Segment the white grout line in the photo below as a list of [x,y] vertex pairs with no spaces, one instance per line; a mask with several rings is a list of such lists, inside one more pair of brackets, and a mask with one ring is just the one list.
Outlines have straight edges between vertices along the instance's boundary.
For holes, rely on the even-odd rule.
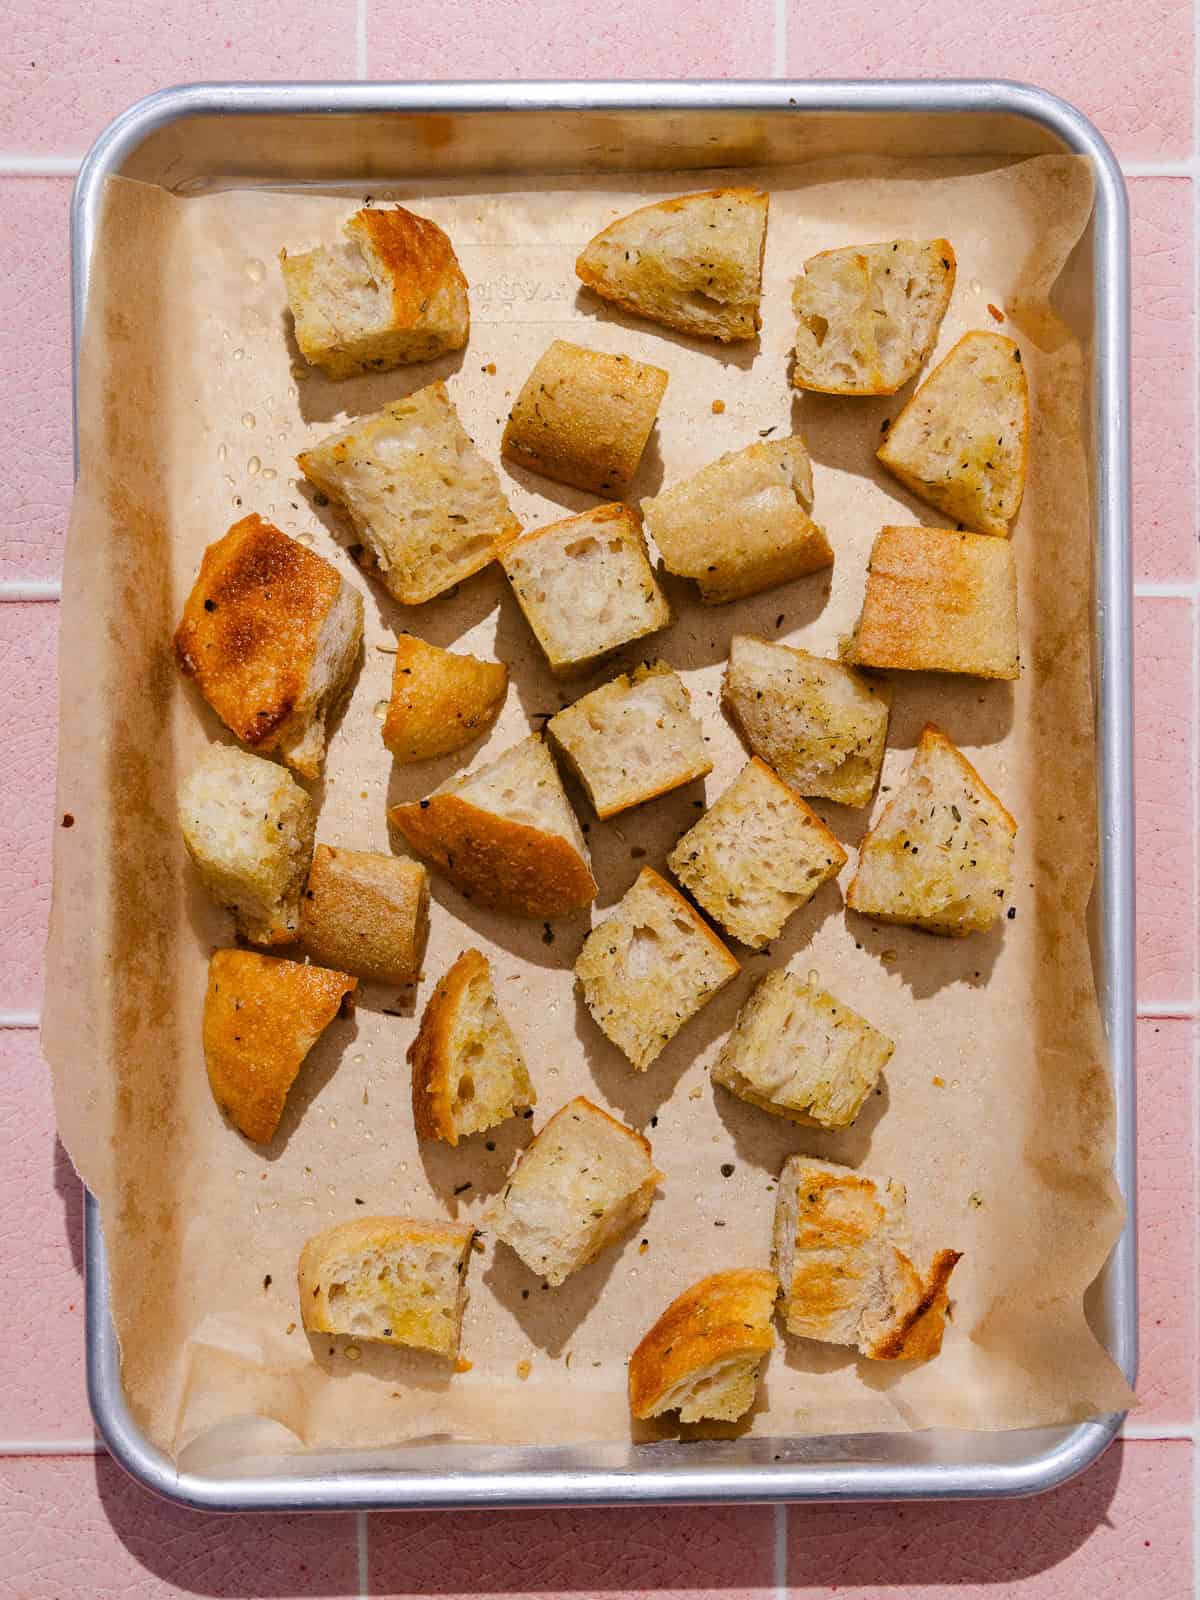
[[787,76],[788,0],[774,0],[773,76],[778,79]]
[[1193,158],[1186,158],[1181,160],[1156,162],[1120,161],[1121,169],[1126,178],[1170,178],[1174,179],[1200,176],[1200,160]]
[[40,1026],[40,1014],[36,1011],[0,1011],[0,1031],[33,1030]]
[[0,603],[56,601],[61,598],[61,580],[0,580]]
[[1139,1020],[1192,1020],[1200,1018],[1200,1002],[1192,1002],[1148,1001],[1137,1004],[1136,1015]]
[[0,153],[0,177],[74,177],[82,161],[82,156],[43,156]]
[[1135,1442],[1149,1442],[1183,1440],[1196,1441],[1200,1436],[1200,1424],[1192,1423],[1148,1423],[1142,1424],[1127,1421],[1122,1427],[1120,1437]]
[[773,1509],[774,1559],[774,1578],[775,1600],[788,1600],[788,1507],[786,1503],[777,1503]]
[[104,1453],[104,1445],[98,1438],[31,1441],[27,1440],[0,1441],[0,1458],[7,1457],[87,1456]]
[[1153,581],[1139,581],[1134,583],[1134,593],[1137,598],[1164,598],[1193,599],[1200,598],[1200,582],[1172,581],[1157,582]]
[[365,80],[368,76],[367,0],[356,0],[355,15],[355,67],[356,77],[360,80]]
[[369,1600],[369,1578],[368,1513],[359,1510],[356,1514],[356,1529],[358,1588],[360,1600]]

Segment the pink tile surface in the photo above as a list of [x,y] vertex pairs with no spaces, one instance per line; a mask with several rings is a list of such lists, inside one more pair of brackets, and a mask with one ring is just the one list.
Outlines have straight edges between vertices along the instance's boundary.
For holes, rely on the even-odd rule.
[[0,604],[0,746],[5,752],[0,767],[0,903],[4,912],[3,944],[0,948],[0,1012],[35,1008],[40,1001],[42,960],[50,891],[50,849],[57,733],[56,664],[58,608],[55,604],[11,604]]

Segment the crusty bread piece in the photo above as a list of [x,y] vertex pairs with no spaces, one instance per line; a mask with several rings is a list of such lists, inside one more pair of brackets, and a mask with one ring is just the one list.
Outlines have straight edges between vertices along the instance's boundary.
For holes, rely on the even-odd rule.
[[299,1260],[298,1288],[303,1324],[308,1331],[415,1348],[450,1357],[458,1356],[463,1315],[468,1297],[466,1280],[475,1228],[467,1223],[389,1216],[356,1218],[332,1227],[306,1241]]
[[667,371],[622,355],[612,355],[556,339],[539,359],[512,407],[502,440],[502,455],[511,462],[549,478],[610,498],[624,496],[630,487],[651,432],[668,379]]
[[895,1044],[839,999],[787,970],[775,970],[764,976],[743,1006],[711,1074],[714,1081],[751,1104],[799,1123],[833,1129],[853,1124],[893,1052]]
[[768,210],[768,193],[750,188],[727,188],[692,194],[647,205],[612,223],[589,241],[576,261],[576,274],[589,288],[624,309],[683,332],[724,341],[753,339],[761,325],[759,306]]
[[491,908],[534,919],[562,917],[590,903],[597,893],[586,843],[553,762],[540,736],[531,735],[491,762],[450,779],[426,799],[391,807],[388,817],[410,843],[471,898]]
[[845,894],[847,907],[880,921],[910,924],[938,934],[959,937],[991,927],[1003,910],[1010,889],[1017,823],[971,764],[938,728],[926,725],[902,787],[893,795],[860,847],[857,868]]
[[697,580],[705,604],[722,604],[834,565],[834,555],[823,530],[811,519],[813,496],[811,465],[801,437],[795,435],[779,441],[759,442],[723,456],[691,477],[641,503],[646,523],[668,571]]
[[443,976],[427,1004],[417,1034],[406,1054],[412,1068],[412,1098],[414,1122],[418,1136],[457,1145],[458,1140],[496,1125],[537,1103],[524,1058],[508,1023],[497,1004],[489,962],[477,948],[463,952]]
[[352,972],[364,979],[396,985],[410,984],[418,979],[428,931],[429,883],[426,867],[409,859],[318,844],[315,849],[302,904],[301,936],[305,952],[318,964]]
[[667,861],[671,869],[692,895],[729,933],[754,949],[761,949],[781,931],[789,916],[809,901],[823,883],[836,876],[848,857],[838,841],[801,797],[755,756],[696,824],[678,840]]
[[466,345],[469,329],[469,303],[466,281],[447,235],[433,221],[398,207],[360,210],[344,225],[346,243],[291,255],[282,249],[280,260],[298,345],[305,359],[338,380],[365,371],[385,371],[402,364],[426,361]]
[[554,672],[565,675],[580,672],[621,646],[666,626],[671,620],[670,607],[660,590],[648,561],[638,513],[631,507],[612,503],[531,531],[507,546],[500,559],[522,610]]
[[797,388],[844,395],[884,395],[894,393],[916,373],[933,347],[954,287],[956,265],[954,253],[947,239],[925,241],[901,240],[828,250],[806,260],[793,288],[793,310],[798,320],[792,382]]
[[1029,451],[1029,404],[1027,376],[1016,342],[996,333],[977,331],[966,334],[932,372],[891,425],[877,452],[878,459],[910,492],[969,529],[1006,538],[1023,498]]
[[683,1424],[708,1419],[734,1421],[744,1415],[754,1403],[760,1367],[775,1343],[771,1320],[779,1285],[774,1274],[763,1269],[737,1269],[710,1274],[687,1288],[671,1303],[638,1344],[629,1361],[630,1408],[635,1418],[646,1419],[676,1410]]
[[606,919],[593,928],[584,943],[573,969],[595,1022],[640,1072],[648,1068],[683,1025],[740,971],[739,964],[691,905],[652,868],[643,867],[637,879]]
[[723,681],[723,701],[734,717],[752,751],[800,793],[856,806],[868,805],[877,783],[885,747],[891,699],[890,688],[841,663],[754,636],[735,635]]
[[874,541],[860,620],[843,651],[850,662],[871,667],[962,673],[991,679],[1014,680],[1020,675],[1016,568],[1011,544],[984,535],[923,527],[884,527]]
[[662,1174],[654,1168],[650,1142],[583,1097],[575,1097],[550,1118],[519,1159],[502,1192],[486,1214],[485,1222],[534,1271],[555,1288],[592,1260],[648,1212]]
[[662,660],[644,664],[587,694],[549,720],[546,731],[586,789],[599,818],[605,819],[705,775],[712,769],[699,723],[691,713],[690,696],[681,678]]
[[266,759],[229,746],[212,745],[178,787],[178,816],[185,844],[207,890],[218,903],[233,913],[238,933],[249,942],[262,945],[284,944],[295,938],[300,916],[300,898],[313,847],[315,812],[309,796],[284,768]]
[[296,458],[307,479],[345,513],[363,544],[359,563],[379,577],[390,594],[405,605],[425,603],[488,565],[521,527],[507,503],[495,470],[483,459],[461,424],[444,383],[439,381],[387,406],[383,411],[359,420],[351,430],[325,439]]
[[930,1359],[940,1352],[948,1305],[948,1280],[962,1253],[939,1249],[925,1273],[918,1270],[910,1258],[905,1221],[906,1194],[902,1184],[796,1154],[785,1162],[779,1179],[773,1236],[773,1264],[781,1285],[781,1310],[787,1330],[794,1335],[857,1348],[862,1355],[879,1360]]
[[357,986],[357,978],[341,972],[235,949],[217,950],[210,959],[203,1018],[203,1045],[209,1081],[215,1101],[244,1136],[256,1143],[267,1144],[275,1134],[290,1089],[307,1054]]
[[362,643],[363,599],[328,562],[255,514],[241,519],[204,552],[200,573],[188,597],[174,640],[177,662],[221,719],[242,742],[259,751],[276,752],[305,778],[318,777],[324,760],[327,721],[344,696]]
[[503,705],[508,689],[508,665],[444,650],[407,633],[398,637],[390,700],[382,729],[383,740],[395,760],[406,765],[454,753],[484,733],[493,724]]

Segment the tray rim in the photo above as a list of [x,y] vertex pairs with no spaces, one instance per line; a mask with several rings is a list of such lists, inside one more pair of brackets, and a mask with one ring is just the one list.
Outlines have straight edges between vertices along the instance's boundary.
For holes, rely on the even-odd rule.
[[[1095,563],[1099,880],[1102,884],[1106,994],[1100,999],[1109,1044],[1116,1113],[1114,1173],[1127,1207],[1125,1225],[1104,1270],[1114,1359],[1132,1384],[1137,1366],[1133,764],[1132,759],[1132,598],[1129,428],[1129,220],[1125,183],[1115,156],[1093,123],[1073,105],[1035,86],[1008,80],[780,80],[766,80],[195,83],[160,90],[135,102],[108,124],[79,166],[71,207],[73,409],[90,255],[104,183],[151,133],[187,116],[399,112],[717,110],[873,113],[1008,114],[1034,123],[1092,162],[1095,178],[1095,496],[1099,534]],[[516,1507],[691,1503],[754,1503],[1007,1498],[1047,1492],[1089,1467],[1116,1436],[1125,1414],[1112,1414],[1076,1425],[1028,1431],[1032,1452],[1018,1461],[902,1464],[870,1462],[644,1466],[467,1472],[353,1471],[236,1478],[182,1472],[139,1431],[125,1400],[111,1315],[99,1205],[86,1192],[84,1225],[86,1362],[89,1399],[98,1433],[114,1459],[143,1486],[174,1503],[212,1512]]]

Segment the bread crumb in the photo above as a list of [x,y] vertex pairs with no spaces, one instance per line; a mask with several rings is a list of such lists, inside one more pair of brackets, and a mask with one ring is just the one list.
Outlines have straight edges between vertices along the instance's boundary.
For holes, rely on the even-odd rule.
[[458,1373],[464,1373],[470,1371],[473,1367],[473,1362],[463,1357],[459,1357],[456,1361],[454,1370]]
[[285,1331],[287,1336],[289,1336],[295,1332],[296,1324],[294,1321],[289,1323]]
[[529,1359],[523,1359],[517,1363],[516,1370],[516,1374],[521,1381],[526,1381],[530,1376],[532,1369],[532,1365]]
[[713,399],[711,406],[712,413],[716,415],[723,414],[726,408],[723,400],[717,399]]
[[345,1355],[347,1360],[356,1361],[360,1359],[361,1355],[361,1351],[359,1347],[355,1345],[348,1345],[345,1349]]
[[1001,323],[1005,321],[1005,317],[1003,311],[991,303],[987,303],[987,310],[994,320]]
[[483,371],[491,376],[495,376],[497,372],[497,368],[495,362],[489,362],[483,366]]
[[934,1075],[931,1080],[933,1086],[941,1088],[945,1087],[944,1079],[939,1075]]
[[701,1098],[703,1091],[699,1085],[691,1089],[689,1093],[689,1100],[697,1100]]

